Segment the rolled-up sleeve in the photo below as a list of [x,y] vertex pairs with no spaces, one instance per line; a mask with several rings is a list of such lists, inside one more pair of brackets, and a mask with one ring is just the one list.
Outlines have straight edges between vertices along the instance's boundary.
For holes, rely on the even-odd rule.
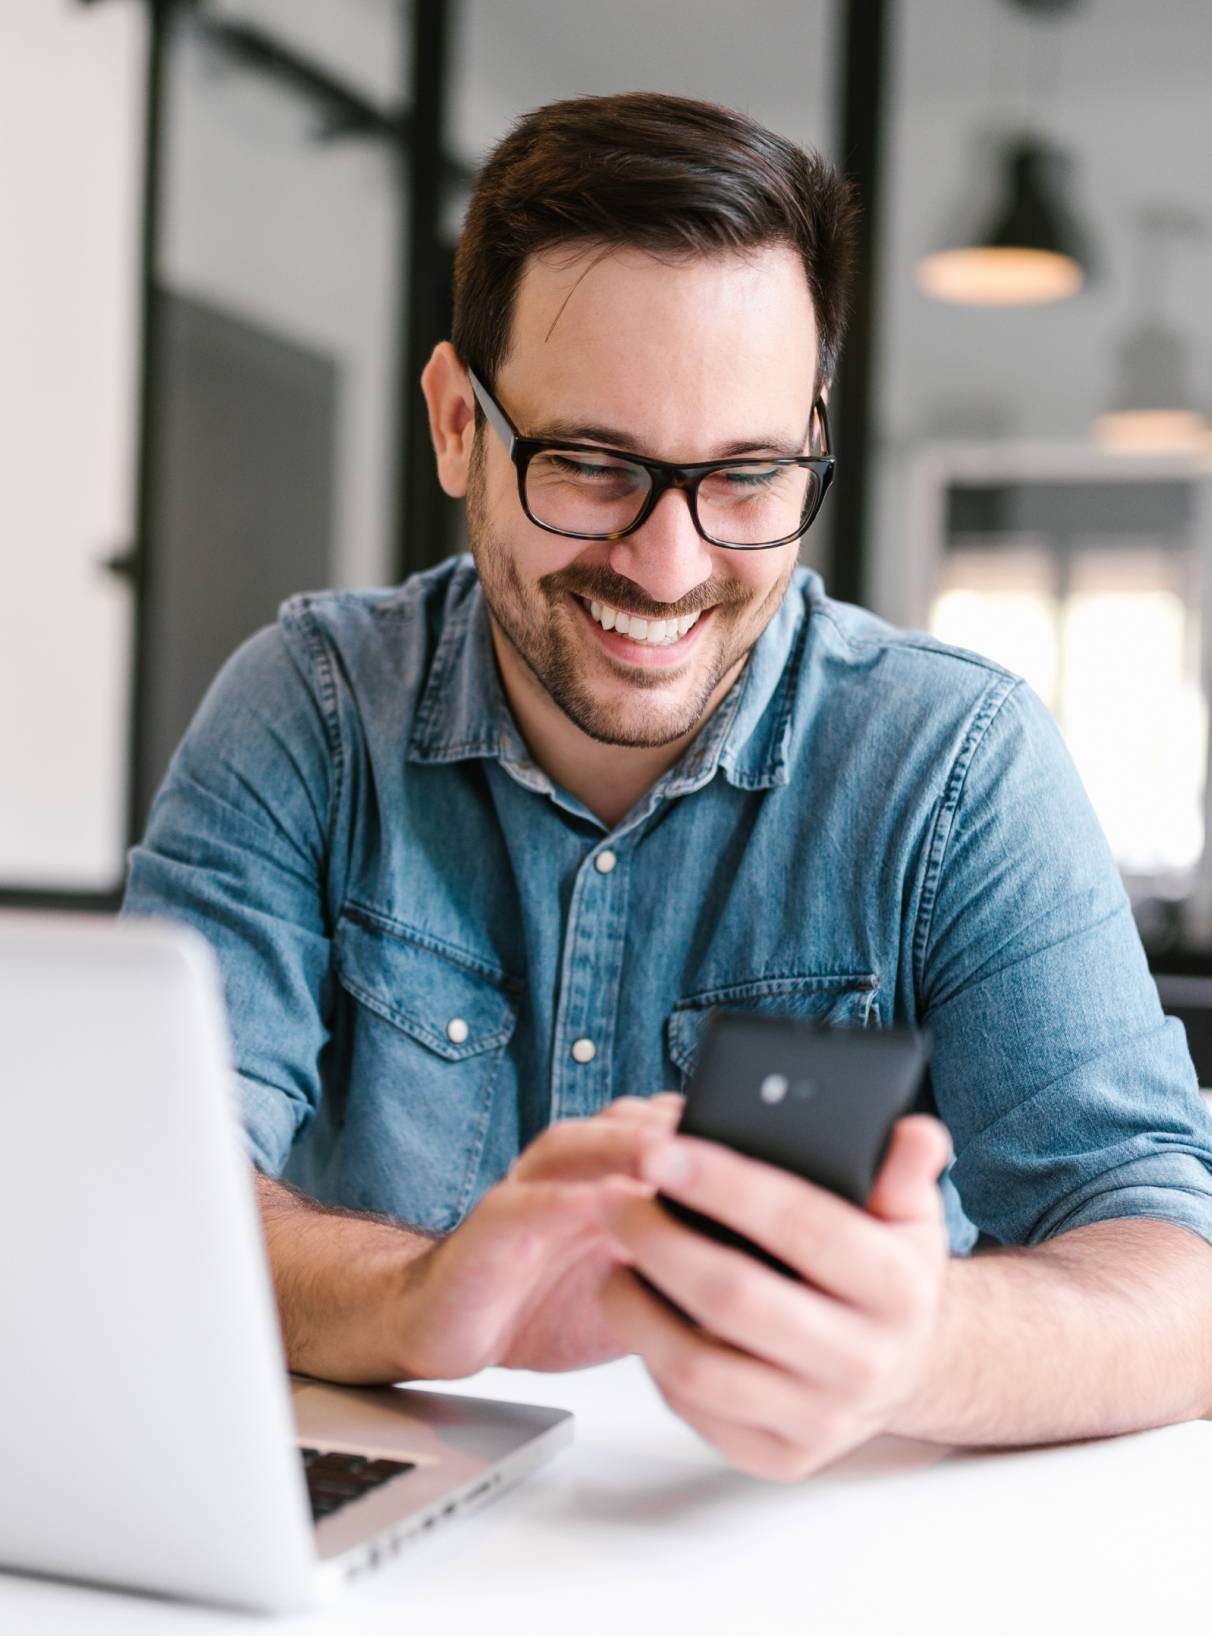
[[132,849],[122,915],[152,915],[188,923],[209,939],[220,962],[233,1041],[236,1081],[251,1157],[261,1170],[276,1176],[320,1105],[319,1059],[327,1038],[331,1004],[330,919],[326,904],[328,836],[341,765],[340,742],[308,649],[319,638],[302,625],[281,623],[261,631],[236,651],[213,681],[173,759],[153,805],[142,844]]
[[917,928],[916,955],[920,1014],[934,1037],[932,1076],[935,1103],[952,1136],[956,1158],[950,1175],[967,1216],[987,1236],[1003,1244],[1033,1244],[1094,1221],[1146,1216],[1180,1224],[1212,1243],[1212,1119],[1200,1096],[1181,1023],[1163,1015],[1121,880],[1096,818],[1050,714],[1026,685],[1000,682],[977,714],[950,777],[934,830]]

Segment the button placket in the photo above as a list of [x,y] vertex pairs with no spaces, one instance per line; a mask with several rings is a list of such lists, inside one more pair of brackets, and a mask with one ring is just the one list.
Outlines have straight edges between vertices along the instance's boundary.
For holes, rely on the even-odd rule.
[[551,1119],[589,1116],[610,1101],[614,1030],[622,965],[626,877],[618,852],[607,847],[586,856],[577,874],[565,929],[560,991],[553,1044],[551,1099]]

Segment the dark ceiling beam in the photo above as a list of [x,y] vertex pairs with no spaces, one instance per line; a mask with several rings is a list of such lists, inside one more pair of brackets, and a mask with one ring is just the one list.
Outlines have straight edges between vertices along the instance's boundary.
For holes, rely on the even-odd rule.
[[[318,134],[324,138],[362,134],[387,139],[408,151],[414,139],[417,112],[415,107],[384,108],[339,76],[264,29],[192,11],[191,26],[236,65],[275,80],[325,109],[327,117]],[[471,169],[441,151],[432,157],[444,184],[467,185]]]

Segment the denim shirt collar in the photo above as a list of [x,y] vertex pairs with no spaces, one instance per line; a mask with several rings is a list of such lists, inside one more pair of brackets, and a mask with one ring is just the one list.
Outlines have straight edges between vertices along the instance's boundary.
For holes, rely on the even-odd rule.
[[[499,679],[486,603],[470,557],[459,567],[460,594],[452,595],[407,750],[409,761],[435,765],[473,758],[495,758],[524,786],[555,796],[555,785],[531,758],[507,702]],[[805,644],[806,626],[803,585],[810,571],[798,568],[782,603],[751,652],[743,672],[684,755],[654,786],[653,795],[676,796],[702,788],[721,770],[731,785],[746,789],[770,788],[788,783],[787,752],[796,679]]]

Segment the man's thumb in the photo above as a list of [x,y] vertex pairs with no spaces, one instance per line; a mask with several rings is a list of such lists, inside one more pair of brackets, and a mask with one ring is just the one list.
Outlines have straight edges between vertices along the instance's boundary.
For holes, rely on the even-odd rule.
[[934,1183],[951,1158],[952,1145],[945,1126],[931,1115],[913,1114],[896,1121],[886,1154],[867,1202],[868,1212],[888,1220],[915,1220],[936,1206]]

